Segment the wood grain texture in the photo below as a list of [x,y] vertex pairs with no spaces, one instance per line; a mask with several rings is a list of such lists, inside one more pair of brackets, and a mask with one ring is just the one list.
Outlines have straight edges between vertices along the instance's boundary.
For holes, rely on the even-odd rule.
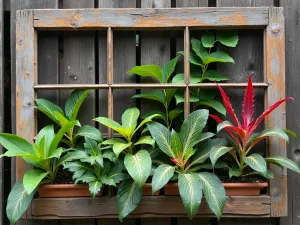
[[74,220],[63,220],[59,221],[59,225],[95,225],[95,219],[78,219]]
[[[60,83],[70,84],[95,83],[95,56],[94,35],[94,31],[86,31],[82,32],[63,32],[63,55],[60,62],[61,67],[60,70]],[[79,120],[82,125],[89,124],[94,124],[92,120],[95,116],[95,93],[92,91],[83,104],[79,113]],[[94,0],[79,1],[67,0],[63,0],[63,8],[94,8]],[[70,93],[69,91],[60,91],[60,104],[64,105],[66,100]]]
[[[122,27],[128,29],[151,28],[162,28],[166,27],[173,28],[183,28],[187,26],[194,27],[202,26],[209,27],[225,27],[260,26],[264,26],[268,24],[268,9],[263,7],[259,8],[197,8],[185,9],[183,8],[163,9],[99,9],[83,10],[79,9],[67,10],[35,10],[34,25],[36,28],[43,29],[67,29],[72,30],[98,28],[108,28],[106,27],[118,28]],[[142,0],[142,7],[149,7],[149,3],[153,0]],[[166,4],[170,5],[170,1],[162,1]]]
[[177,224],[180,225],[211,225],[210,220],[209,218],[193,218],[193,220],[191,220],[187,218],[178,218],[177,220]]
[[5,0],[1,1],[3,2],[3,10],[6,11],[10,11],[11,3],[11,1],[9,0]]
[[[0,104],[3,106],[4,104],[4,4],[2,0],[0,3]],[[0,158],[0,224],[4,224],[4,160]],[[0,133],[4,132],[4,108],[5,107],[1,107],[0,112]],[[4,148],[0,147],[0,156],[3,152],[3,149]]]
[[152,224],[159,225],[171,225],[171,218],[145,218],[141,219],[141,225],[154,225]]
[[[21,11],[17,11],[16,24],[16,82],[16,125],[18,128],[16,134],[24,138],[28,141],[32,143],[36,132],[36,123],[34,106],[35,92],[33,86],[37,81],[37,33],[33,27],[33,10],[23,10]],[[16,180],[22,179],[26,171],[30,167],[22,158],[18,157],[16,160]],[[30,210],[28,210],[26,214],[25,218],[30,218]]]
[[[294,130],[298,135],[300,132],[300,124],[297,122],[300,114],[300,108],[298,107],[300,104],[300,89],[298,88],[300,83],[300,77],[297,75],[300,70],[300,66],[299,62],[300,58],[300,53],[296,46],[300,41],[299,31],[300,27],[298,19],[300,7],[300,2],[296,0],[285,0],[280,2],[280,6],[284,8],[285,26],[285,47],[286,61],[285,59],[286,67],[286,95],[294,97],[294,102],[287,102],[287,129]],[[280,224],[296,225],[300,224],[300,202],[298,201],[299,197],[300,175],[288,170],[288,217],[282,218]],[[300,145],[299,141],[291,141],[288,145],[287,154],[289,158],[300,164]]]
[[176,0],[176,8],[194,7],[207,7],[208,5],[208,1],[210,0]]
[[[283,8],[270,8],[270,25],[267,27],[264,38],[265,52],[264,66],[266,79],[271,85],[267,90],[266,102],[265,103],[265,109],[275,102],[285,97],[285,44],[284,27]],[[272,217],[280,217],[287,216],[287,173],[286,169],[282,169],[272,165],[270,167],[274,173],[274,179],[270,180],[271,210]],[[277,127],[282,129],[286,129],[286,105],[283,104],[265,119],[265,127]],[[279,155],[286,156],[286,142],[275,138],[270,138],[268,141],[268,155]]]
[[136,224],[135,219],[129,219],[125,218],[122,223],[121,221],[120,223],[119,219],[98,219],[97,221],[97,225],[134,225]]
[[[32,210],[34,219],[51,219],[92,218],[118,218],[117,210],[116,199],[117,198],[101,197],[99,198],[42,198],[44,199],[38,198],[33,201]],[[181,200],[179,196],[169,196],[147,197],[146,196],[142,198],[141,202],[137,208],[129,217],[141,218],[162,217],[186,217],[186,213]],[[270,217],[270,196],[259,196],[257,197],[228,197],[225,206],[223,214],[224,217]],[[203,200],[199,210],[198,215],[203,217],[212,216],[212,214],[205,200]]]

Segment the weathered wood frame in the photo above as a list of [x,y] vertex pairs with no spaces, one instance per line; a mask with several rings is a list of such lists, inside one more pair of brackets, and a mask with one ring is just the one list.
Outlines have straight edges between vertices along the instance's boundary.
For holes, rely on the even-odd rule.
[[[189,98],[190,87],[215,88],[216,84],[189,84],[189,53],[190,48],[189,29],[218,29],[231,28],[238,29],[245,28],[253,29],[257,28],[264,29],[264,69],[265,79],[264,83],[254,83],[255,88],[265,88],[266,92],[265,104],[266,108],[275,101],[285,97],[284,26],[282,8],[264,7],[261,8],[196,8],[182,9],[178,8],[166,9],[89,9],[39,10],[25,10],[17,11],[16,38],[16,69],[17,73],[16,96],[17,113],[16,111],[17,134],[32,141],[36,133],[36,117],[34,107],[34,102],[37,90],[48,89],[106,89],[108,93],[108,117],[113,118],[113,90],[123,88],[127,89],[164,88],[176,87],[185,89],[184,116],[188,115],[190,111]],[[165,29],[184,29],[184,64],[185,84],[176,85],[166,84],[114,84],[113,79],[113,30],[122,29]],[[39,85],[37,78],[37,31],[42,30],[76,30],[82,30],[103,29],[107,30],[107,84],[81,84],[75,85],[59,84]],[[108,218],[117,217],[117,210],[115,197],[102,197],[100,198],[67,198],[35,199],[26,214],[25,218],[32,219],[100,218]],[[275,178],[270,181],[269,195],[254,197],[228,197],[224,211],[224,216],[231,217],[279,217],[287,215],[287,179],[286,170],[274,168]],[[179,197],[157,196],[159,197],[144,197],[141,203],[131,216],[136,217],[153,217],[186,216]],[[276,126],[285,129],[285,105],[282,105],[276,112],[270,115],[266,121],[266,126]],[[268,154],[277,154],[286,155],[286,144],[276,139],[270,138],[267,145]],[[17,180],[22,178],[27,168],[26,162],[17,158],[16,175]],[[208,216],[212,215],[204,200],[198,214],[200,216]],[[225,88],[244,88],[246,83],[226,83],[221,85]],[[110,137],[113,132],[109,131]]]

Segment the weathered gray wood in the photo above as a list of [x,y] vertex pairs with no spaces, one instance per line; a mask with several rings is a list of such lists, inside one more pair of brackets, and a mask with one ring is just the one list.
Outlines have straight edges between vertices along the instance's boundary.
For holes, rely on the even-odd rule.
[[[118,218],[116,197],[100,197],[98,198],[38,198],[33,201],[32,210],[34,219],[49,219],[94,218]],[[132,213],[131,213],[129,217],[147,218],[156,217],[186,217],[186,213],[181,200],[179,196],[166,196],[148,197],[144,196],[136,210]],[[261,217],[270,217],[270,196],[242,197],[236,196],[227,198],[223,214],[224,217],[254,217],[252,216]],[[200,216],[213,216],[205,200],[203,198],[198,214]]]
[[[94,35],[94,31],[86,31],[82,32],[63,32],[63,51],[60,63],[60,83],[71,84],[91,84],[95,83],[95,62]],[[91,121],[95,116],[95,92],[91,92],[90,94],[83,104],[79,113],[79,120],[82,125],[87,124],[95,124]],[[94,8],[94,0],[79,1],[67,0],[63,0],[63,8]],[[66,100],[70,93],[69,91],[60,91],[60,104],[64,105]]]
[[[126,71],[132,68],[136,63],[136,40],[134,31],[114,31],[113,50],[113,83],[117,84],[126,83],[135,83],[135,77],[133,76],[126,75]],[[134,101],[130,98],[135,94],[135,90],[114,90],[113,95],[114,100],[114,104],[113,108],[114,114],[113,116],[115,121],[120,121],[122,113],[128,108],[135,106]],[[107,81],[106,70],[107,72],[107,54],[106,33],[99,31],[99,46],[98,50],[99,56],[99,83],[106,83]],[[125,1],[117,0],[119,1],[109,1],[101,0],[98,4],[99,8],[136,8],[136,2],[127,0]],[[106,116],[107,112],[107,93],[104,91],[99,91],[99,116]]]
[[[61,10],[35,10],[34,27],[41,29],[49,29],[53,28],[60,29],[87,29],[103,27],[104,28],[110,27],[117,28],[122,27],[130,29],[149,28],[147,27],[160,28],[168,27],[171,28],[180,28],[188,26],[193,27],[203,26],[208,27],[225,27],[257,26],[264,26],[268,24],[268,8],[213,8],[209,7],[205,8],[178,9],[174,8],[170,9],[126,9],[122,10],[118,9],[76,10],[69,10],[65,11]],[[143,0],[142,3],[142,7],[149,7],[149,1]],[[156,1],[157,6],[161,5]],[[163,2],[166,4],[170,5],[170,3]]]
[[[295,121],[299,121],[298,120],[300,112],[300,108],[298,107],[300,104],[300,89],[299,91],[300,78],[297,74],[300,69],[300,65],[299,63],[300,57],[300,53],[295,46],[300,42],[300,38],[299,33],[300,26],[298,18],[298,14],[300,9],[299,1],[295,0],[285,0],[280,2],[280,6],[284,7],[285,25],[285,35],[286,73],[286,95],[294,97],[294,102],[287,102],[287,129],[294,130],[298,135],[300,132],[300,124]],[[300,176],[294,172],[288,171],[288,217],[282,218],[280,224],[283,225],[287,224],[290,225],[296,225],[300,224],[300,202],[298,201],[299,197]],[[300,143],[297,141],[290,141],[289,146],[288,144],[287,154],[289,158],[296,161],[299,166],[300,162]]]
[[[272,220],[270,219],[265,219],[267,218],[261,219],[263,218],[258,219],[248,218],[249,219],[232,218],[221,218],[218,224],[219,225],[253,225],[273,225]],[[285,225],[290,225],[288,224],[287,224]]]
[[[3,106],[4,104],[4,6],[3,2],[4,1],[0,2],[0,104]],[[4,222],[4,160],[0,158],[0,224],[2,225]],[[4,132],[4,111],[5,107],[1,107],[0,112],[0,133]],[[4,148],[0,147],[0,156],[3,152],[3,149]]]
[[217,0],[217,7],[222,5],[222,7],[255,7],[270,6],[274,6],[274,0]]
[[10,11],[11,3],[11,1],[9,0],[4,0],[3,5],[4,3],[3,7],[4,11]]
[[207,7],[208,5],[208,1],[210,0],[176,0],[176,8],[194,7]]

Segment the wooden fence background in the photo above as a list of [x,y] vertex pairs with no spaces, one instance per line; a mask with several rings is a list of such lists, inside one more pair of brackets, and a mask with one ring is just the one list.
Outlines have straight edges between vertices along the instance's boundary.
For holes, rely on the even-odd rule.
[[[0,132],[15,132],[15,22],[15,12],[20,9],[43,8],[115,8],[196,7],[232,7],[279,6],[284,7],[285,16],[286,48],[286,87],[288,96],[293,96],[295,100],[287,104],[287,127],[300,135],[300,77],[297,73],[300,69],[300,50],[299,45],[300,19],[300,0],[0,0],[0,7]],[[106,34],[99,31],[86,31],[82,32],[44,32],[40,34],[38,47],[39,55],[39,83],[98,83],[105,82],[106,64]],[[128,32],[120,31],[114,34],[114,44],[115,48],[114,59],[114,78],[116,82],[135,82],[135,78],[124,75],[126,71],[136,64],[165,64],[170,58],[175,56],[177,50],[183,50],[182,39],[177,37],[177,33],[173,31],[157,32],[138,32],[140,42],[136,47],[136,33],[132,31]],[[159,225],[218,225],[252,225],[300,225],[300,203],[299,196],[300,176],[294,173],[289,173],[289,206],[289,217],[280,219],[266,219],[225,218],[218,221],[213,218],[198,218],[190,221],[184,218],[140,219],[126,219],[124,225],[142,225],[154,224]],[[256,81],[263,81],[263,46],[262,31],[239,31],[240,40],[237,48],[229,51],[236,61],[235,65],[224,65],[217,67],[236,82],[245,82],[248,74],[252,75]],[[0,159],[0,225],[9,224],[5,218],[5,208],[6,200],[11,184],[15,182],[15,160]],[[99,90],[89,97],[85,111],[81,116],[82,123],[91,123],[90,119],[98,115],[106,115],[106,96]],[[21,221],[19,224],[79,225],[111,225],[120,224],[117,219],[104,219],[98,220],[88,219],[90,220],[40,221]],[[124,109],[135,104],[130,98],[135,91],[118,90],[114,96],[115,107],[114,118],[118,119]],[[45,91],[39,95],[60,104],[66,100],[67,91]],[[290,142],[288,150],[288,156],[300,163],[300,142]],[[146,106],[141,104],[142,111],[147,110]],[[258,109],[262,111],[262,103]],[[239,99],[235,102],[240,104]]]

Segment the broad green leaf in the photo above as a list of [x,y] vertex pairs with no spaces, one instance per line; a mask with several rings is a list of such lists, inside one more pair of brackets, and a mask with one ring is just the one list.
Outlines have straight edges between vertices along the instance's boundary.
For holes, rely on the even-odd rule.
[[171,149],[173,153],[175,156],[175,158],[181,158],[183,153],[183,147],[179,134],[173,130],[172,129],[171,136]]
[[161,151],[162,151],[169,156],[173,158],[175,158],[176,157],[172,150],[171,143],[171,134],[169,130],[165,127],[159,123],[155,122],[150,122],[152,123],[148,123],[147,126],[150,132],[152,137],[153,137]]
[[27,193],[24,188],[23,184],[23,180],[21,180],[16,183],[15,184],[10,192],[9,197],[8,195],[6,210],[6,214],[9,220],[12,225],[15,225],[16,223],[21,217],[27,209],[29,206],[32,200],[35,193],[36,192],[32,192],[29,196]]
[[[177,105],[184,102],[185,100],[184,94],[182,92],[178,92],[175,94],[176,104]],[[198,102],[199,100],[199,98],[192,96],[190,96],[190,102]]]
[[281,129],[277,128],[268,128],[264,130],[252,141],[255,141],[265,137],[277,137],[282,139],[288,142],[289,142],[289,138],[285,131]]
[[160,66],[154,65],[144,65],[140,66],[136,66],[132,68],[132,69],[127,72],[127,74],[134,74],[142,76],[148,76],[157,78],[161,83],[162,81],[162,73],[159,67]]
[[125,137],[127,137],[128,132],[126,128],[123,127],[118,123],[108,118],[104,117],[99,117],[94,119],[92,119],[100,123],[105,126],[114,130],[120,134]]
[[73,151],[69,152],[60,158],[57,162],[55,166],[56,170],[60,165],[64,165],[67,161],[68,162],[76,160],[83,158],[87,156],[87,153],[83,151],[75,150],[77,151]]
[[65,112],[68,119],[72,121],[77,119],[77,116],[80,108],[82,104],[87,97],[91,91],[92,90],[74,90],[68,98],[66,103],[65,106]]
[[150,174],[152,161],[151,160],[150,154],[145,150],[141,150],[134,154],[135,155],[128,154],[126,155],[124,160],[124,164],[128,172],[135,182],[142,188],[148,178]]
[[[198,66],[204,66],[202,65],[203,63],[202,61],[201,58],[198,57],[197,54],[196,54],[193,52],[188,53],[190,54],[189,59],[190,63]],[[184,51],[180,51],[177,53],[181,55],[184,56]]]
[[103,137],[101,133],[98,129],[94,127],[89,125],[85,125],[85,126],[80,127],[76,134],[74,138],[81,137],[87,137],[92,139],[98,142],[102,142],[103,141]]
[[24,188],[28,195],[31,195],[39,185],[44,178],[48,175],[48,172],[42,171],[37,169],[33,169],[28,171],[24,174],[23,183]]
[[144,136],[140,138],[134,145],[140,145],[144,144],[151,145],[153,148],[155,145],[155,140],[150,136]]
[[36,99],[35,101],[37,105],[36,108],[43,113],[52,120],[59,125],[60,125],[60,122],[56,116],[54,112],[59,112],[64,115],[64,113],[62,109],[60,107],[53,103],[45,99]]
[[133,96],[132,98],[141,98],[153,100],[157,101],[163,104],[164,106],[166,103],[165,96],[162,91],[158,90],[154,90],[149,92],[138,94]]
[[294,171],[298,173],[300,173],[300,169],[298,165],[293,161],[285,157],[277,155],[278,156],[273,156],[265,158],[265,161],[276,165],[282,168],[284,167]]
[[[87,172],[83,174],[79,179],[78,177],[78,181],[81,181],[83,183],[88,183],[86,184],[93,182],[97,180],[97,178],[94,173],[90,172],[92,171],[87,171]],[[77,183],[76,181],[75,183]]]
[[274,174],[273,174],[272,170],[269,169],[268,168],[266,173],[254,172],[251,174],[258,174],[268,179],[273,179],[274,178]]
[[199,143],[200,142],[204,141],[215,136],[215,134],[210,132],[205,132],[207,133],[202,133],[199,139]]
[[150,122],[152,122],[152,119],[161,116],[159,114],[156,114],[149,116],[142,121],[138,126],[134,132],[135,134],[137,130],[138,130],[144,125]]
[[198,174],[194,173],[180,173],[178,177],[178,186],[181,198],[189,218],[191,219],[197,214],[202,198],[202,183]]
[[113,145],[113,151],[118,159],[118,156],[119,158],[120,153],[132,145],[132,142],[128,142],[130,143],[117,143]]
[[184,109],[176,108],[175,109],[170,111],[169,113],[169,117],[170,121],[172,121],[176,118],[182,114],[183,110]]
[[[192,84],[196,84],[200,82],[201,82],[202,78],[202,74],[199,72],[194,72],[190,73],[190,83]],[[185,73],[181,73],[176,75],[175,75],[172,80],[172,83],[175,84],[183,84],[185,83],[184,74]]]
[[188,159],[194,155],[196,150],[192,148],[190,149],[188,149],[184,154],[184,158],[183,156],[184,160],[185,161],[190,160]]
[[87,171],[93,171],[93,168],[86,163],[85,163],[78,161],[72,161],[65,163],[64,168],[69,170],[69,171],[73,173],[73,174],[72,178],[75,179],[82,177]]
[[284,132],[289,135],[293,137],[294,139],[295,142],[297,139],[297,134],[294,132],[290,130],[286,129],[285,128]]
[[126,180],[130,178],[131,177],[127,176],[129,175],[122,172],[123,170],[122,166],[118,164],[115,164],[110,170],[108,174],[108,177],[113,179],[114,180],[116,184],[122,181]]
[[98,181],[90,182],[89,185],[89,190],[92,196],[92,197],[96,197],[100,190],[101,190],[102,184],[101,182],[97,180]]
[[152,193],[154,193],[159,190],[168,183],[168,182],[174,174],[175,170],[175,168],[177,167],[164,164],[162,165],[161,165],[155,169],[152,179]]
[[178,89],[169,88],[165,90],[165,100],[167,105],[169,105],[177,90]]
[[224,45],[230,47],[236,47],[236,46],[238,42],[238,36],[236,31],[234,30],[217,30],[216,36],[216,40],[223,44]]
[[211,148],[215,146],[220,146],[225,145],[227,144],[227,140],[224,138],[216,138],[214,139],[210,139],[200,143],[195,153],[192,157],[191,160],[191,164],[193,165],[200,164],[204,162],[209,158],[210,154]]
[[232,59],[227,53],[226,53],[222,51],[217,51],[215,52],[214,52],[205,57],[203,60],[205,63],[206,64],[212,63],[215,62],[221,62],[226,63],[224,62],[234,63],[233,57]]
[[59,159],[64,150],[61,146],[60,148],[58,148],[53,152],[52,153],[52,154],[48,156],[48,159],[55,158]]
[[247,157],[243,157],[244,162],[254,170],[258,172],[265,173],[267,172],[267,167],[265,159],[260,155],[256,153],[254,153]]
[[105,185],[112,186],[116,186],[116,184],[113,178],[106,176],[108,175],[103,175],[100,177],[100,181]]
[[222,169],[226,168],[226,169],[228,168],[228,164],[224,162],[217,162],[213,167],[211,163],[206,163],[200,164],[200,165],[195,167],[192,169],[190,170],[195,171],[199,171],[201,169],[206,169],[211,170],[218,169]]
[[195,111],[188,116],[183,123],[180,132],[180,136],[183,146],[183,154],[188,150],[194,147],[199,141],[202,131],[206,124],[208,117],[208,110],[202,109],[204,110],[199,110]]
[[217,81],[215,82],[225,81],[229,79],[230,78],[221,75],[218,71],[214,70],[209,70],[205,71],[204,75],[204,79],[206,79],[210,81]]
[[118,189],[117,196],[117,203],[118,209],[119,219],[122,223],[124,217],[128,215],[136,208],[140,201],[142,197],[142,188],[138,187],[140,186],[132,180],[125,180],[127,181],[123,181]]
[[223,115],[226,115],[226,110],[223,105],[219,102],[214,100],[202,100],[204,101],[199,101],[199,105],[204,105],[212,108],[215,109],[215,110]]
[[146,115],[141,116],[142,119],[144,119],[148,117],[156,114],[157,115],[156,117],[157,121],[158,119],[162,120],[166,122],[166,114],[158,110],[153,110],[155,111],[152,111],[148,113],[144,114]]
[[70,122],[65,126],[60,128],[60,129],[55,136],[50,146],[50,148],[48,152],[49,155],[52,155],[57,148],[58,145],[65,134],[68,130],[74,127],[77,123],[76,121],[72,121]]
[[13,134],[1,133],[0,136],[0,144],[5,148],[8,150],[4,155],[10,157],[15,156],[19,156],[29,154],[34,154],[33,146],[27,141],[24,139],[18,136]]
[[222,215],[226,199],[225,189],[224,188],[222,183],[219,178],[215,175],[211,173],[206,172],[202,172],[198,174],[198,175],[202,184],[203,192],[207,202],[210,208],[219,219]]
[[218,133],[223,129],[227,127],[235,126],[229,121],[223,121],[223,122],[218,124],[217,129],[217,133]]
[[200,99],[201,100],[210,100],[214,99],[217,95],[217,94],[216,90],[212,89],[201,89],[199,92],[198,96]]
[[170,77],[174,72],[179,56],[176,57],[167,63],[164,67],[161,72],[162,72],[162,83],[168,83]]
[[217,161],[219,158],[233,149],[232,147],[220,146],[215,146],[211,148],[210,153],[210,159],[213,166],[214,166]]
[[214,46],[215,38],[214,34],[212,32],[208,32],[204,34],[201,38],[202,43],[205,48],[210,48]]
[[125,144],[128,143],[124,140],[120,138],[111,138],[109,139],[108,139],[102,142],[103,145],[113,145],[117,143],[121,143]]
[[237,167],[235,168],[229,168],[229,178],[236,177],[240,177],[241,175],[241,170]]
[[45,156],[49,154],[48,153],[47,151],[49,150],[51,143],[53,140],[55,135],[54,130],[54,129],[53,125],[49,125],[41,129],[37,135],[35,140],[35,144],[33,145],[39,146],[42,139],[43,138],[44,138],[45,144],[45,148],[46,152]]
[[132,134],[130,135],[134,134],[132,133],[136,128],[137,124],[137,121],[140,114],[140,112],[138,108],[129,108],[131,109],[127,109],[122,115],[122,127],[126,128],[130,128],[132,132],[130,133]]
[[103,152],[102,157],[108,159],[113,162],[117,161],[116,160],[116,157],[114,153],[115,152],[113,152],[110,150]]
[[62,127],[68,124],[69,122],[69,121],[62,113],[55,111],[54,113],[56,117],[59,121],[61,127]]
[[203,58],[204,60],[209,55],[207,51],[203,46],[200,40],[194,38],[193,37],[191,41],[192,47],[192,48],[199,58],[200,57],[204,62]]

